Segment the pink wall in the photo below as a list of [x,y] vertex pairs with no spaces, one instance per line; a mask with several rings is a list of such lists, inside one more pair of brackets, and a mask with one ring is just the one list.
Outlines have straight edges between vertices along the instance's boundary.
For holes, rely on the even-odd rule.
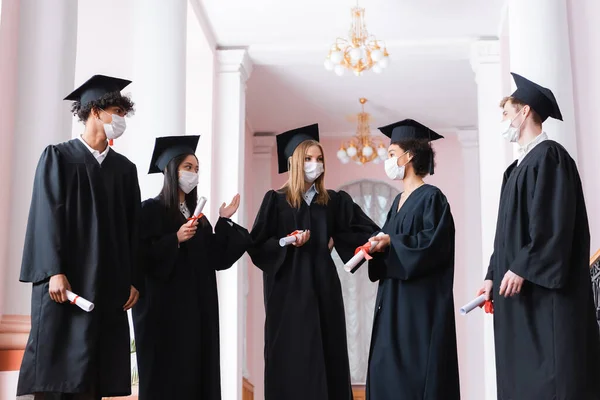
[[600,159],[598,155],[600,151],[600,135],[598,127],[598,113],[600,109],[600,47],[597,42],[600,37],[600,2],[596,0],[568,0],[570,37],[577,133],[578,151],[578,163],[585,193],[591,233],[591,252],[593,253],[600,248]]

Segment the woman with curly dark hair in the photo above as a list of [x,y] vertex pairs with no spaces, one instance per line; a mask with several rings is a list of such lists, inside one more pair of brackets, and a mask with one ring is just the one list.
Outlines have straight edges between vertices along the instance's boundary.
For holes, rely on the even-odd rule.
[[[54,400],[59,399],[94,400],[109,396],[122,396],[130,394],[130,350],[129,326],[126,312],[138,301],[140,283],[136,268],[137,238],[140,196],[136,167],[128,159],[109,148],[108,141],[121,135],[125,129],[124,117],[133,111],[133,102],[119,92],[131,81],[96,74],[66,98],[74,102],[72,110],[85,125],[82,135],[76,139],[46,147],[37,166],[25,241],[20,280],[32,283],[32,327],[21,367],[17,395],[32,395],[36,399]],[[71,291],[95,304],[94,311],[87,313],[67,302],[67,291]]]
[[448,202],[441,190],[424,182],[423,177],[433,173],[434,153],[429,142],[443,137],[414,120],[405,120],[379,129],[392,140],[388,150],[389,158],[385,163],[385,171],[390,179],[403,181],[404,191],[394,200],[381,234],[369,240],[379,242],[373,250],[374,257],[369,264],[369,278],[379,282],[371,344],[367,382],[367,400],[456,400],[460,398],[453,298],[455,231],[453,219]]

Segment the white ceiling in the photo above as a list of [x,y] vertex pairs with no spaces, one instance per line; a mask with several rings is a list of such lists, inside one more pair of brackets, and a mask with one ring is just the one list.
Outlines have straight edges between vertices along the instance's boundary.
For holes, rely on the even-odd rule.
[[360,5],[366,8],[366,24],[370,33],[387,42],[391,64],[380,76],[369,71],[359,78],[350,74],[340,77],[322,68],[329,47],[336,37],[346,36],[350,23],[350,8],[357,2],[348,0],[308,0],[301,2],[285,0],[202,0],[203,7],[219,47],[247,47],[255,66],[248,83],[247,118],[256,132],[278,132],[317,121],[324,135],[354,131],[354,126],[346,117],[360,110],[358,97],[369,98],[366,108],[373,116],[372,128],[404,118],[416,119],[435,129],[476,125],[476,87],[469,61],[470,43],[478,38],[497,36],[504,0],[361,0]]

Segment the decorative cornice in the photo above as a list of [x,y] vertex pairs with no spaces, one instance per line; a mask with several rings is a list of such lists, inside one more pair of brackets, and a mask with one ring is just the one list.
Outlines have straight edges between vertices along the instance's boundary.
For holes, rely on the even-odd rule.
[[18,315],[3,315],[0,320],[0,350],[21,350],[25,349],[31,327],[30,320],[31,320],[30,316]]
[[[321,64],[324,56],[323,49],[328,49],[331,43],[318,41],[306,43],[287,43],[277,42],[266,44],[251,45],[248,50],[253,61],[258,65],[312,65]],[[475,38],[469,37],[458,37],[456,38],[440,38],[425,40],[418,40],[386,41],[386,49],[398,59],[419,57],[424,58],[455,60],[469,60],[470,46]]]
[[480,65],[485,64],[496,64],[500,63],[500,41],[495,38],[491,39],[484,39],[476,41],[471,45],[471,52],[470,61],[473,71],[477,74]]
[[217,48],[217,60],[219,73],[240,73],[243,84],[249,79],[253,69],[253,65],[246,48]]
[[253,154],[256,156],[266,156],[271,157],[274,146],[276,142],[275,136],[258,135],[260,136],[255,135],[253,138]]

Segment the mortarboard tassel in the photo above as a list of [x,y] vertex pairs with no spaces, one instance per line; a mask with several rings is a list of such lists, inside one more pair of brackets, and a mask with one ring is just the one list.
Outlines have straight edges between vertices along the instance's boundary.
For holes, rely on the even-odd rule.
[[108,141],[108,145],[111,146],[113,146],[114,141],[113,139],[109,139]]

